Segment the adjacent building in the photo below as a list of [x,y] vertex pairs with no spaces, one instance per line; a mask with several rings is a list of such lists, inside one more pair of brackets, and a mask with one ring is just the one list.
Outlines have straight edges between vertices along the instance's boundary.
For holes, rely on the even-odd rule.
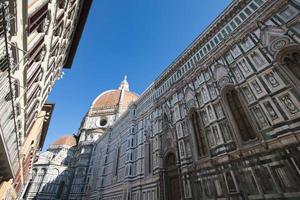
[[0,119],[0,148],[1,152],[0,157],[0,188],[3,183],[14,177],[13,186],[19,194],[23,188],[26,183],[31,166],[32,161],[43,143],[51,114],[54,106],[46,103],[48,96],[57,80],[63,76],[63,68],[70,68],[72,63],[91,4],[92,0],[2,0],[0,3],[0,49],[1,47],[0,78],[1,85],[0,92],[0,110],[1,114]]
[[69,167],[71,160],[74,156],[75,151],[75,147],[77,143],[76,138],[71,135],[69,136],[63,136],[50,145],[46,152],[42,153],[39,157],[38,161],[34,165],[29,183],[24,195],[28,199],[36,199],[37,194],[39,194],[39,199],[67,199],[68,189],[71,184],[72,168]]
[[[109,122],[111,118],[101,114],[93,115],[95,109],[91,109],[84,119],[78,134],[80,139],[69,167],[73,172],[66,199],[137,200],[222,199],[300,199],[300,193],[300,63],[300,0],[237,0],[232,2],[207,28],[147,89],[144,93],[133,102],[114,123],[104,130],[100,128]],[[100,101],[103,106],[115,101],[115,95],[107,95],[110,100]],[[43,199],[42,195],[37,194],[36,199]],[[61,189],[53,191],[59,196]],[[106,94],[104,93],[94,104]]]

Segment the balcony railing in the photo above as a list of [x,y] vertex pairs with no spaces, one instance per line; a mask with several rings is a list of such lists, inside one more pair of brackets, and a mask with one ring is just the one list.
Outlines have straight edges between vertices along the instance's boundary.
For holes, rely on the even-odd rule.
[[30,33],[38,27],[43,21],[46,18],[48,9],[48,0],[41,0],[34,3],[29,7],[28,11],[29,15],[28,17],[28,21],[29,27],[28,25],[29,33]]

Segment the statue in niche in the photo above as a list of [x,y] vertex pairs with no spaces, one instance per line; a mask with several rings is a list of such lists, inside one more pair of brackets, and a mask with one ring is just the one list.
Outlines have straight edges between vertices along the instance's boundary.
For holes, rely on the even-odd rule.
[[258,124],[260,128],[262,128],[266,126],[267,126],[267,122],[266,122],[264,117],[263,114],[258,106],[254,106],[253,110],[257,120],[259,122]]
[[240,51],[237,45],[236,46],[235,45],[233,49],[233,53],[236,57],[237,56],[240,54]]
[[201,113],[203,120],[204,124],[207,125],[208,123],[208,119],[206,111],[204,111]]
[[195,96],[195,92],[190,88],[192,87],[188,87],[185,91],[185,101],[188,105],[189,108],[193,107],[194,105],[195,107],[194,102]]
[[274,120],[278,118],[278,116],[275,111],[273,107],[270,102],[265,102],[264,105],[268,112],[268,113],[272,120]]
[[271,73],[266,74],[266,77],[268,81],[272,86],[273,87],[277,87],[279,84],[275,77],[273,72],[269,72]]
[[216,143],[219,144],[221,140],[216,126],[213,126],[212,129],[214,134],[215,140],[216,138]]
[[215,144],[215,140],[210,129],[211,128],[206,128],[205,131],[208,139],[209,145],[210,146],[214,146]]
[[229,63],[233,62],[233,59],[230,53],[229,52],[226,56],[226,58]]
[[216,96],[216,92],[214,87],[212,84],[210,87],[209,85],[209,90],[212,97],[215,97]]
[[247,98],[248,102],[250,102],[254,100],[254,98],[250,91],[248,87],[244,87],[243,90]]
[[229,128],[226,122],[224,122],[220,124],[221,128],[224,138],[226,142],[231,140],[231,136]]
[[258,94],[262,93],[262,90],[260,86],[257,82],[256,80],[251,83],[252,85],[255,89]]
[[220,103],[216,104],[215,108],[218,116],[220,118],[224,116],[222,108],[220,104],[218,104]]
[[243,44],[245,49],[247,49],[247,50],[251,48],[252,46],[252,44],[248,36],[244,41]]
[[283,96],[282,95],[281,100],[284,104],[291,114],[295,114],[295,113],[299,112],[299,110],[295,105],[290,98],[290,97],[288,94]]
[[213,114],[211,106],[208,106],[208,111],[210,120],[212,120],[214,118],[213,115]]
[[163,106],[163,113],[166,115],[168,122],[171,122],[171,111],[169,105],[169,104],[167,101]]
[[242,76],[239,71],[238,68],[239,67],[235,67],[233,70],[235,75],[236,75],[236,79],[238,80],[242,80]]
[[248,73],[250,73],[250,69],[249,69],[248,65],[244,59],[240,62],[240,64],[245,72]]
[[202,91],[203,100],[206,101],[208,98],[205,88],[204,87],[200,90]]
[[213,71],[214,75],[214,79],[216,80],[217,84],[220,89],[224,87],[226,84],[230,82],[229,74],[229,70],[223,65],[219,63],[218,62],[215,66],[215,67]]

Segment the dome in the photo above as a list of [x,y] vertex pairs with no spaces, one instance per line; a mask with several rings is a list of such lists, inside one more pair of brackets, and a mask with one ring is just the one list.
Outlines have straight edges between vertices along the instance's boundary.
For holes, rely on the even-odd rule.
[[65,135],[67,136],[63,136],[56,140],[52,145],[66,145],[72,147],[72,146],[76,146],[77,142],[74,136],[70,135]]
[[[114,108],[120,104],[121,98],[122,90],[110,90],[101,94],[97,97],[93,103],[92,107],[95,108]],[[128,105],[134,101],[138,98],[138,95],[132,92],[128,91],[124,91],[124,95],[122,101],[122,102],[124,105]]]
[[127,77],[125,76],[124,80],[121,83],[118,89],[114,90],[109,90],[99,95],[94,101],[92,105],[92,108],[103,109],[113,109],[121,105],[126,107],[131,103],[135,101],[138,97],[138,95],[133,92],[129,91],[129,85],[127,81]]

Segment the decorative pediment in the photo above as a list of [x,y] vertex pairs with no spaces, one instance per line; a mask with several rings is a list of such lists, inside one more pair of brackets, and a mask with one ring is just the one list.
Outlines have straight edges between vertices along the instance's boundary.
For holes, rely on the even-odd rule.
[[261,25],[258,26],[261,28],[260,38],[261,37],[262,44],[267,48],[268,48],[269,52],[274,55],[277,52],[283,48],[293,43],[293,42],[286,34],[285,35],[286,31],[279,27],[261,24]]
[[174,136],[171,131],[167,131],[164,135],[163,133],[162,142],[163,145],[161,151],[162,149],[162,154],[163,154],[169,150],[170,149],[175,148],[176,144],[175,141],[176,141]]
[[148,136],[153,134],[153,130],[151,121],[149,120],[151,119],[147,119],[145,122],[145,126],[144,131],[145,129],[145,135]]
[[170,106],[168,102],[166,102],[163,106],[163,113],[169,118],[171,115],[171,111]]
[[185,93],[185,102],[189,102],[190,100],[194,100],[195,96],[195,93],[193,89],[189,86],[189,87],[186,88]]
[[196,99],[196,95],[192,85],[189,85],[185,90],[185,100],[187,108],[188,111],[190,108],[197,107],[197,104],[195,100]]
[[217,85],[219,88],[220,89],[224,87],[226,85],[231,82],[229,75],[229,71],[225,66],[225,65],[218,63],[214,66],[213,73],[214,79],[216,80],[217,84]]

